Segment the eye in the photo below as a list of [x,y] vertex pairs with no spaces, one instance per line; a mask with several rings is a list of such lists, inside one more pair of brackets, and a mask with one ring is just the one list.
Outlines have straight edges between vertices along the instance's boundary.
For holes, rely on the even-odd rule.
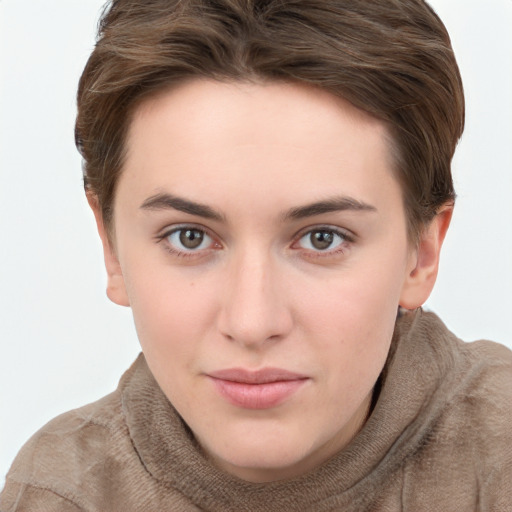
[[191,252],[206,249],[212,246],[213,240],[206,232],[200,229],[191,227],[185,227],[174,230],[166,236],[168,242],[173,249],[179,252]]
[[317,229],[311,230],[304,234],[298,241],[298,245],[302,248],[314,251],[325,251],[337,249],[348,240],[347,236],[335,230],[322,228],[323,229]]

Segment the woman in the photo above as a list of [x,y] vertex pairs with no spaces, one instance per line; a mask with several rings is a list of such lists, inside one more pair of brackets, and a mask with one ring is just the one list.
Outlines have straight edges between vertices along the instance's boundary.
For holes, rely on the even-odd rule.
[[355,510],[505,510],[511,505],[510,392],[512,359],[508,350],[488,342],[464,346],[434,316],[419,310],[432,290],[437,274],[440,249],[450,222],[455,197],[449,165],[463,128],[464,106],[461,81],[447,34],[436,14],[422,1],[357,2],[141,1],[113,1],[103,18],[98,43],[82,75],[78,93],[77,144],[83,157],[85,189],[103,242],[110,300],[131,307],[143,353],[123,377],[116,392],[95,403],[55,419],[27,443],[11,468],[1,499],[2,510]]

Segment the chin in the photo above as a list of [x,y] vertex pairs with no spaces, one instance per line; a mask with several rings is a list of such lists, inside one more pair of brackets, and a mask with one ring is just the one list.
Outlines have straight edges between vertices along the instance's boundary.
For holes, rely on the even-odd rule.
[[302,466],[302,460],[296,456],[281,456],[268,453],[264,454],[259,453],[252,457],[249,455],[241,457],[234,457],[229,460],[220,461],[220,460],[215,461],[221,469],[241,479],[255,483],[271,482],[281,480],[290,479],[304,473]]
[[304,472],[304,468],[313,450],[311,446],[307,447],[304,443],[304,435],[296,437],[284,432],[276,432],[272,435],[256,434],[249,436],[246,432],[242,439],[231,436],[227,436],[215,446],[202,446],[211,457],[214,463],[223,470],[242,479],[254,482],[267,482],[291,478]]

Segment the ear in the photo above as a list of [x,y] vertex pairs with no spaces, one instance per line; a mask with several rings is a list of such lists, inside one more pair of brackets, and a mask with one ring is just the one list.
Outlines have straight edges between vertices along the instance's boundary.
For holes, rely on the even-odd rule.
[[105,265],[107,273],[107,295],[111,301],[119,305],[126,306],[130,305],[120,264],[115,250],[103,222],[103,218],[97,197],[91,192],[87,192],[86,196],[89,204],[94,214],[99,235],[101,239],[103,248]]
[[453,209],[453,203],[443,205],[435,217],[427,227],[422,231],[417,248],[411,254],[411,258],[410,269],[403,286],[399,305],[406,309],[412,310],[422,306],[429,297],[435,283],[438,273],[440,253],[442,245],[452,217]]

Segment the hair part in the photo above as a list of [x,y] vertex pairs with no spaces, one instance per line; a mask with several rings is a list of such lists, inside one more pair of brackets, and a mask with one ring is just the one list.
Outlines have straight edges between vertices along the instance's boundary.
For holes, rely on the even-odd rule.
[[195,78],[206,78],[223,81],[293,81],[312,85],[344,98],[360,109],[385,122],[389,130],[396,175],[402,188],[410,238],[417,241],[422,228],[432,220],[441,206],[455,199],[451,170],[451,160],[464,126],[464,98],[461,78],[446,29],[431,7],[421,0],[113,0],[106,5],[100,21],[97,42],[81,77],[78,92],[78,112],[75,132],[77,146],[84,159],[84,182],[87,191],[97,196],[106,228],[112,229],[115,190],[124,163],[126,139],[134,111],[146,99],[175,84]]

